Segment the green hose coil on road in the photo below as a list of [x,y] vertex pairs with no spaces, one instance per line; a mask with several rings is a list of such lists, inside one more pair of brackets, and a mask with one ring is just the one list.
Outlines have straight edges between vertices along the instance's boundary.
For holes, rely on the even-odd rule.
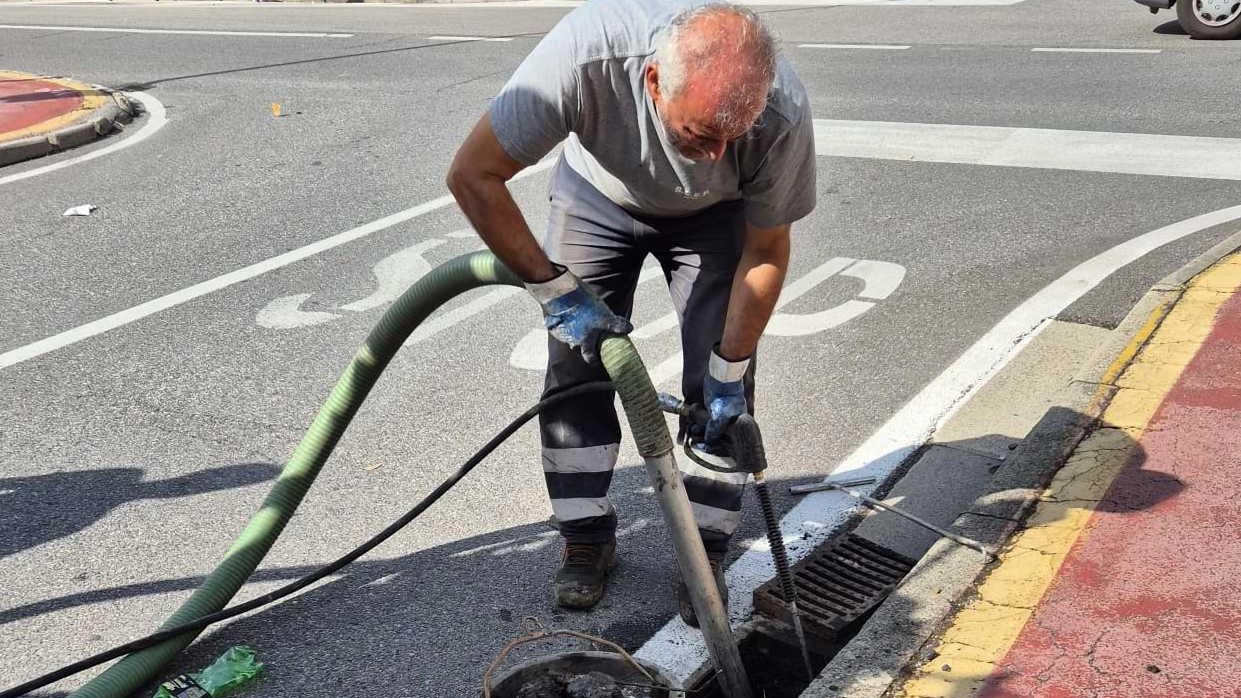
[[[216,568],[160,629],[171,628],[223,609],[258,566],[277,539],[382,372],[413,330],[444,303],[467,291],[487,285],[521,285],[521,281],[491,253],[485,251],[462,255],[433,269],[397,299],[358,349],[262,504]],[[672,441],[647,372],[631,342],[625,337],[607,337],[601,344],[601,358],[622,400],[641,453],[644,457],[664,455],[672,450]],[[157,677],[174,656],[193,641],[199,632],[188,633],[129,655],[75,691],[69,698],[126,698]]]

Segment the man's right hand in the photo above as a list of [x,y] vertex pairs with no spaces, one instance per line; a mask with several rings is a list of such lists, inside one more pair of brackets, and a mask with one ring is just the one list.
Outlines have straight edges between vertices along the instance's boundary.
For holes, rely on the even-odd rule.
[[589,363],[594,363],[598,357],[598,347],[604,333],[623,335],[631,332],[634,328],[629,321],[613,313],[607,305],[582,285],[579,279],[566,269],[558,267],[559,274],[550,280],[542,282],[527,282],[525,286],[543,308],[545,325],[552,336],[573,348],[580,348],[584,359]]

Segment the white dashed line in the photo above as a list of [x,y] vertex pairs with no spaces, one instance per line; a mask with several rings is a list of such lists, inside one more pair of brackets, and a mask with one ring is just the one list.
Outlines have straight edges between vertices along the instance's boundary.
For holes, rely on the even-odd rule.
[[1090,53],[1113,54],[1157,54],[1161,53],[1161,49],[1141,49],[1119,48],[1032,48],[1030,52],[1063,53]]
[[348,38],[355,35],[346,33],[267,32],[202,30],[146,29],[107,27],[59,26],[39,25],[7,25],[0,25],[0,29],[27,30],[44,30],[109,33],[156,34],[223,36],[262,37],[315,38]]
[[815,43],[798,44],[798,48],[832,49],[851,49],[874,50],[906,50],[912,47],[908,45],[891,45],[869,44],[837,44]]
[[437,35],[428,37],[430,40],[445,41],[466,41],[489,42],[509,42],[514,39],[511,37],[498,37],[476,36]]

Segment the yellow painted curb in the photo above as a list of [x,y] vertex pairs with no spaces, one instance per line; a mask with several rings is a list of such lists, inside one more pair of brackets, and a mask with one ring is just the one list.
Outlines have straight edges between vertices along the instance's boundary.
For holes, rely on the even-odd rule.
[[1006,655],[1037,608],[1064,561],[1094,513],[1093,501],[1100,500],[1126,464],[1151,418],[1209,334],[1220,306],[1241,288],[1241,254],[1234,254],[1199,274],[1172,308],[1158,307],[1105,374],[1119,388],[1101,416],[1101,425],[1079,444],[1054,477],[1031,516],[1006,544],[999,561],[977,588],[976,597],[957,612],[950,625],[940,636],[937,656],[915,668],[911,676],[893,695],[905,698],[971,698]]
[[47,135],[83,120],[96,110],[106,105],[112,98],[89,85],[73,80],[57,78],[48,78],[22,73],[0,71],[0,80],[36,80],[53,83],[82,93],[84,97],[83,103],[75,110],[67,114],[44,121],[27,128],[0,133],[0,143],[38,136]]

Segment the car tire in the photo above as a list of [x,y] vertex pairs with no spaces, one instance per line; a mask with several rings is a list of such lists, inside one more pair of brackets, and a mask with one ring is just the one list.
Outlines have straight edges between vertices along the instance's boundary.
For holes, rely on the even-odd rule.
[[[1225,40],[1241,38],[1241,0],[1237,0],[1223,8],[1224,14],[1219,14],[1221,0],[1177,0],[1176,7],[1178,19],[1183,29],[1196,39]],[[1215,8],[1214,19],[1206,18],[1203,14]]]

